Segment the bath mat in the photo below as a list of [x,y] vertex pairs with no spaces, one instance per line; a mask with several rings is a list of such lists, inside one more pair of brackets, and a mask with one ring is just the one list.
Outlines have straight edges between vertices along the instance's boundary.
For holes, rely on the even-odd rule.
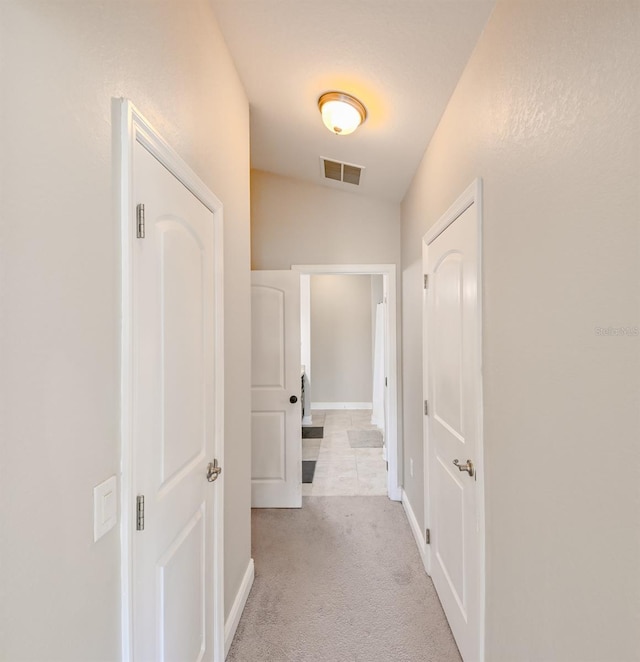
[[383,436],[381,430],[366,430],[348,429],[347,433],[350,445],[353,448],[383,448]]
[[312,483],[316,465],[316,460],[302,460],[302,483]]
[[324,427],[302,427],[302,439],[314,439],[323,438],[323,433]]

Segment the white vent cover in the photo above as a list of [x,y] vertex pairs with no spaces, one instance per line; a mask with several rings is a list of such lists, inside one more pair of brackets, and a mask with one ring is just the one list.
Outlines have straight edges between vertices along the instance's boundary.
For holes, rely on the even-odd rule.
[[341,162],[323,157],[320,157],[321,175],[324,179],[332,180],[338,182],[359,186],[365,169],[363,166]]

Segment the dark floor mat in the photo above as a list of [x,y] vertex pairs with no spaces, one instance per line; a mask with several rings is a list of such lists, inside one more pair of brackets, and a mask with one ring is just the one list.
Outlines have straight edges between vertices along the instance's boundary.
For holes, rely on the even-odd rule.
[[315,470],[316,466],[316,460],[302,460],[302,483],[312,483]]
[[302,427],[302,439],[314,439],[323,438],[323,434],[324,428],[322,427]]

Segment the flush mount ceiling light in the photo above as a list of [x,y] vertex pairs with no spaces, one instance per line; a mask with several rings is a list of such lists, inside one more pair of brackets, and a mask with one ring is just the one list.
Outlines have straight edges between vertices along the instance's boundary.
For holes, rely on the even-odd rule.
[[356,98],[348,94],[340,92],[333,91],[322,94],[318,100],[318,106],[322,115],[323,122],[330,131],[338,135],[347,135],[353,133],[358,127],[367,118],[367,112],[363,104]]

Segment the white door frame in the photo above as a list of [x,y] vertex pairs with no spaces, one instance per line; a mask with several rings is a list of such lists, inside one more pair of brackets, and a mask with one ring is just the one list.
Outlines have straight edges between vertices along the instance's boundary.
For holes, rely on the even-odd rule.
[[397,317],[396,264],[346,264],[336,265],[326,264],[324,265],[292,265],[292,269],[297,271],[304,275],[382,275],[388,299],[387,304],[387,327],[386,331],[387,347],[385,353],[386,367],[388,382],[388,399],[387,438],[385,442],[387,446],[388,474],[388,495],[391,500],[401,501],[402,485],[400,454],[401,451],[398,438],[398,424],[397,335],[396,321]]
[[310,286],[310,275],[301,273],[300,276],[300,308],[301,326],[300,330],[301,340],[301,363],[304,368],[304,389],[302,426],[312,426],[311,405],[312,390],[310,386],[311,372],[310,319],[311,315]]
[[[133,308],[133,244],[135,240],[135,207],[133,197],[133,155],[135,143],[140,143],[174,176],[213,213],[214,225],[215,295],[215,408],[214,453],[223,467],[224,401],[223,303],[223,205],[198,176],[164,140],[129,100],[116,98],[114,117],[116,121],[115,132],[119,154],[119,208],[121,231],[121,407],[121,473],[120,477],[121,543],[121,601],[122,661],[132,661],[133,615],[133,536],[135,501],[133,490],[133,437],[132,433],[133,411],[133,337],[132,330]],[[214,508],[214,610],[215,626],[213,635],[215,662],[224,662],[224,614],[223,591],[224,576],[223,559],[224,471],[217,482],[218,488]]]
[[[423,273],[427,273],[426,247],[471,206],[475,206],[477,230],[477,277],[478,319],[477,353],[479,364],[479,369],[476,376],[479,397],[478,444],[476,459],[477,519],[480,544],[480,612],[479,616],[480,630],[480,662],[484,661],[485,619],[485,575],[486,571],[485,550],[485,487],[483,425],[482,352],[482,179],[477,177],[424,236],[422,241]],[[431,528],[432,519],[429,496],[430,477],[429,452],[428,417],[423,415],[424,498],[425,528]],[[423,293],[423,331],[422,338],[423,372],[423,399],[427,401],[428,370],[426,302],[427,289]],[[426,572],[431,575],[431,547],[426,544]]]

